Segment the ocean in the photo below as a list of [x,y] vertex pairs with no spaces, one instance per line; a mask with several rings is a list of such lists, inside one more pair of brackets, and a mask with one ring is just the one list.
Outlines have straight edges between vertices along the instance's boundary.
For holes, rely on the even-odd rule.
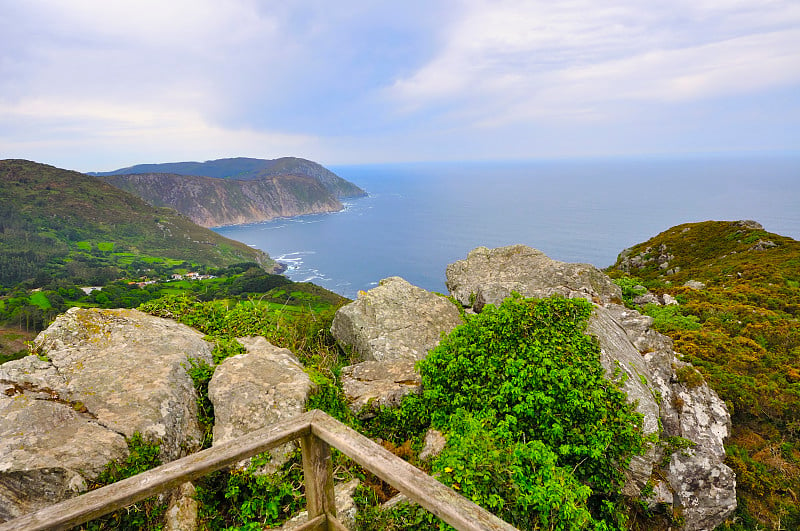
[[343,212],[273,220],[260,223],[214,228],[216,232],[260,249],[288,266],[287,276],[296,281],[309,281],[353,299],[359,290],[368,290],[385,277],[399,276],[425,289],[445,293],[445,267],[478,246],[495,247],[519,243],[537,248],[556,260],[589,263],[601,268],[610,266],[622,250],[678,224],[708,220],[755,219],[771,232],[800,239],[800,156],[702,157],[679,158],[617,158],[478,163],[429,163],[329,166],[333,172],[367,190],[369,197],[347,200]]

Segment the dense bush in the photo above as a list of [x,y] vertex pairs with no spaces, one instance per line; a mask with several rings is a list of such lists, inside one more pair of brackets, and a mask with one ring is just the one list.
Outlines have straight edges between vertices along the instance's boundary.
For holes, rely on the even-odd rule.
[[641,435],[641,418],[621,391],[605,378],[596,341],[584,333],[592,307],[587,301],[556,298],[537,300],[513,296],[496,308],[490,305],[451,332],[419,365],[423,386],[422,395],[407,397],[398,411],[382,411],[371,431],[400,438],[419,438],[430,425],[448,434],[447,449],[432,463],[441,480],[521,528],[575,529],[616,527],[624,525],[624,510],[615,506],[623,477],[621,471],[632,455],[641,454],[647,443]]

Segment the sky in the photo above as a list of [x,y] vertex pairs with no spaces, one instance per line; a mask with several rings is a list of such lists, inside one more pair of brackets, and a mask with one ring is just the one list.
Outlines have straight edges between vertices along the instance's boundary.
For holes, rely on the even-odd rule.
[[298,0],[0,0],[0,158],[23,158],[81,171],[111,170],[138,163],[202,160],[239,156],[266,158],[295,155],[327,164],[769,152],[800,152],[800,2],[796,0],[549,0],[406,0],[402,2]]

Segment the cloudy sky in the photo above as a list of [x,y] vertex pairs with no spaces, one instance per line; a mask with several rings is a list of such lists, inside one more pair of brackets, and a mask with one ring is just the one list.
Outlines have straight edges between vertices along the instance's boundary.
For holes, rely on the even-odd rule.
[[0,0],[0,158],[24,158],[84,171],[113,169],[136,163],[210,159],[231,156],[273,158],[292,154],[330,164],[381,162],[759,151],[800,151],[800,3],[796,0],[571,0],[406,0],[402,2],[299,0]]

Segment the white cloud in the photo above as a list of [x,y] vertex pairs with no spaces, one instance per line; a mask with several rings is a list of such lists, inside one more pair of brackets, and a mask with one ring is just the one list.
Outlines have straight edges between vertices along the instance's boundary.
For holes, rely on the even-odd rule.
[[5,126],[0,131],[0,157],[29,158],[83,171],[110,169],[145,161],[202,160],[230,156],[274,157],[318,151],[319,140],[311,135],[289,134],[274,131],[224,128],[208,122],[202,115],[190,109],[120,106],[113,104],[83,100],[72,101],[35,99],[24,101],[12,107],[0,105],[0,122]]
[[791,85],[800,82],[800,7],[793,2],[713,1],[671,2],[655,9],[652,3],[628,2],[603,3],[578,1],[552,3],[523,1],[471,1],[471,9],[449,29],[447,42],[438,55],[412,75],[397,80],[387,93],[405,112],[425,111],[446,105],[448,116],[473,124],[496,125],[548,117],[560,119],[597,119],[615,111],[620,102],[673,103],[738,94]]

